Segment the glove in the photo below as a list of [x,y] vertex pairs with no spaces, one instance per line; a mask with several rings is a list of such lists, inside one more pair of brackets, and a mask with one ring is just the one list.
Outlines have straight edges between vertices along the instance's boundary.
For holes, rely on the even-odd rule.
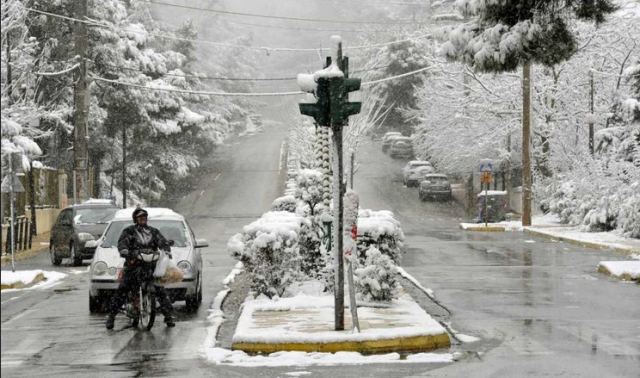
[[171,252],[167,251],[165,251],[165,255],[168,256],[169,259],[172,259],[172,255]]

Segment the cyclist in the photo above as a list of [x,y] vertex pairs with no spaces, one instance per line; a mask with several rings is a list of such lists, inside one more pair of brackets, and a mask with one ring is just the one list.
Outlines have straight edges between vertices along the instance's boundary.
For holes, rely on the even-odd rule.
[[[121,257],[125,258],[123,273],[123,279],[111,301],[106,326],[107,330],[113,329],[116,316],[126,301],[129,293],[134,292],[146,281],[153,279],[153,269],[146,266],[136,259],[136,252],[142,249],[163,250],[171,258],[169,243],[159,230],[148,225],[148,212],[141,208],[136,208],[132,214],[134,225],[125,228],[120,235],[118,242],[118,250]],[[157,298],[167,327],[174,327],[173,307],[164,287],[155,286]]]

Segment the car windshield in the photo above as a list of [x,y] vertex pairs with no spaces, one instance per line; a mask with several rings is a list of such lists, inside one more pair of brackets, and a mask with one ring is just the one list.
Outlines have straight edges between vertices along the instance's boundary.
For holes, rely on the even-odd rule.
[[[183,222],[174,220],[149,220],[149,226],[157,228],[167,240],[174,240],[174,247],[183,247],[187,246],[188,240],[187,235],[187,231]],[[122,230],[132,224],[132,221],[116,221],[112,222],[106,231],[104,236],[104,240],[102,243],[102,247],[107,248],[115,247],[122,232]]]
[[436,176],[434,177],[426,177],[426,180],[432,183],[436,184],[440,184],[448,182],[446,177],[440,177]]
[[98,208],[79,208],[75,209],[74,224],[105,224],[109,222],[114,216],[118,209],[109,207],[102,207]]
[[413,168],[423,167],[426,166],[430,166],[430,163],[425,161],[426,162],[418,162],[410,163],[410,167]]

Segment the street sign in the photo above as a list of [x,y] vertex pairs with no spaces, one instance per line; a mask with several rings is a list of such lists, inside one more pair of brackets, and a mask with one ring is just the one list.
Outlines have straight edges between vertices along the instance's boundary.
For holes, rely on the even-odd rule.
[[479,165],[479,172],[493,172],[494,170],[493,161],[490,159],[481,159]]
[[[14,175],[8,173],[2,181],[1,186],[1,193],[9,193],[13,192],[15,193],[20,192],[24,192],[25,190],[22,184],[18,178]],[[12,179],[13,176],[13,181]]]
[[492,181],[492,172],[488,171],[484,171],[482,172],[481,173],[481,184],[490,184]]

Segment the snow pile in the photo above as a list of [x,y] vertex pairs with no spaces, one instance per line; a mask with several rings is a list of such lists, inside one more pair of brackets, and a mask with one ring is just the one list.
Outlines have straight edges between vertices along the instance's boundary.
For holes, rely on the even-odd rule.
[[298,215],[284,211],[274,211],[265,213],[262,217],[243,228],[243,233],[236,234],[229,240],[227,247],[232,256],[242,262],[251,277],[251,287],[256,295],[262,294],[269,297],[282,296],[286,288],[297,279],[300,273],[300,256],[299,235],[302,227],[306,220]]
[[[397,353],[393,353],[377,355],[365,355],[355,352],[344,352],[330,353],[314,352],[310,353],[293,351],[285,352],[275,352],[268,355],[250,355],[241,351],[236,351],[220,348],[209,348],[207,352],[207,358],[211,363],[247,367],[277,367],[290,366],[294,367],[315,366],[360,365],[387,363],[450,363],[454,361],[454,356],[450,353],[419,353],[408,355],[405,360]],[[291,372],[286,375],[293,375]]]
[[44,288],[49,287],[55,284],[66,276],[66,274],[54,271],[32,270],[15,271],[1,270],[1,285],[3,291],[12,290],[29,290],[39,288]]
[[598,265],[598,271],[612,275],[621,279],[628,280],[640,280],[640,261],[601,261]]
[[317,212],[316,206],[322,203],[323,198],[322,179],[322,173],[317,170],[311,169],[301,169],[297,171],[296,182],[296,198],[307,206],[307,212],[314,216]]

